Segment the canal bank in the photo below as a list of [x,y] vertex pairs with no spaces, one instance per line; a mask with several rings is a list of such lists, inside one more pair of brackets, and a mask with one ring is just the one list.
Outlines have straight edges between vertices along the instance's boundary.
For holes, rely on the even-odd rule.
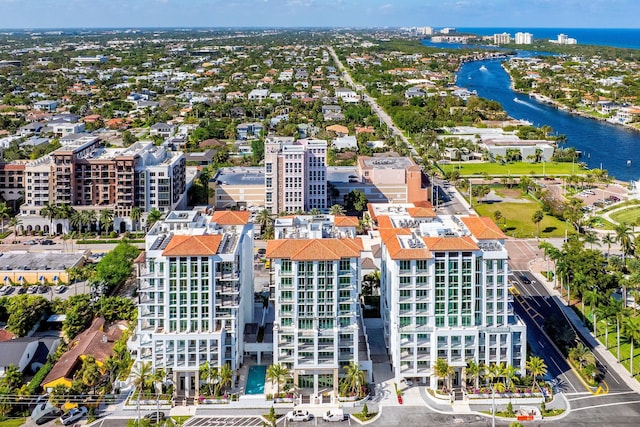
[[508,115],[516,119],[525,120],[538,127],[546,125],[551,126],[555,133],[567,135],[567,146],[572,146],[583,153],[581,160],[587,164],[589,168],[602,168],[608,171],[609,175],[626,182],[637,180],[640,176],[640,132],[603,121],[595,120],[568,112],[514,91],[511,86],[511,79],[498,59],[464,63],[456,75],[457,85],[477,92],[479,96],[499,102]]

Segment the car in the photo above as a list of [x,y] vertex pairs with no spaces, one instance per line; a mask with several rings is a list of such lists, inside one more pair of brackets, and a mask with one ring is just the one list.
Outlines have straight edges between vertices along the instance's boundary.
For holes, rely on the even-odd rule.
[[59,285],[54,288],[54,291],[57,293],[64,293],[67,289],[67,287],[63,285]]
[[525,284],[531,284],[531,280],[527,277],[523,275],[519,277],[521,282]]
[[262,248],[258,249],[257,253],[262,256],[264,256],[266,254],[266,250],[265,248]]
[[1,287],[0,288],[0,295],[5,295],[7,294],[10,287],[11,286],[6,285]]
[[156,424],[164,420],[165,418],[165,413],[163,412],[153,412],[146,414],[143,418],[147,420],[152,424]]
[[29,286],[26,292],[29,294],[34,294],[38,293],[38,286],[34,286]]
[[21,286],[17,287],[17,294],[23,294],[27,292],[27,288],[23,287],[24,286]]
[[53,245],[56,243],[52,240],[48,239],[45,239],[40,242],[41,245]]
[[25,245],[35,245],[38,243],[34,240],[28,240],[22,243]]
[[347,420],[349,417],[348,415],[344,413],[342,409],[331,409],[326,412],[323,416],[323,420],[327,422],[339,422]]
[[73,423],[79,420],[87,414],[87,407],[77,407],[79,408],[74,408],[70,410],[64,414],[60,417],[60,422],[64,425],[68,425]]
[[299,409],[298,410],[294,410],[287,413],[286,416],[287,421],[306,421],[304,422],[311,420],[312,416],[308,411]]

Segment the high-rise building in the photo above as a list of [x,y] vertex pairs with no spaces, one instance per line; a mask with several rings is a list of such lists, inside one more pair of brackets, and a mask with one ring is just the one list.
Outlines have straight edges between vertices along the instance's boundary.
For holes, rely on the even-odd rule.
[[360,257],[363,250],[362,241],[354,236],[358,218],[326,215],[316,216],[278,217],[275,222],[275,239],[268,242],[266,254],[272,263],[275,309],[275,319],[273,331],[273,360],[291,370],[297,389],[317,396],[322,389],[338,391],[339,379],[344,372],[342,368],[353,362],[366,372],[371,382],[371,364],[364,338],[359,299],[361,275]]
[[265,206],[273,213],[285,212],[308,211],[315,208],[320,209],[326,209],[327,205],[326,164],[327,142],[323,140],[309,139],[295,140],[289,137],[269,136],[265,142]]
[[382,243],[381,268],[381,311],[394,374],[398,383],[404,378],[429,383],[432,388],[436,388],[438,379],[434,371],[436,360],[444,358],[453,369],[453,386],[460,386],[464,379],[464,369],[469,359],[488,365],[502,363],[511,365],[524,375],[526,355],[526,325],[513,312],[508,280],[508,254],[504,244],[505,234],[488,218],[472,216],[437,215],[428,204],[372,204],[369,213],[377,223]]
[[511,37],[509,33],[504,32],[500,34],[494,34],[493,39],[494,37],[494,44],[509,44],[511,41]]
[[517,32],[515,35],[515,44],[532,44],[533,42],[533,34],[526,32]]
[[164,220],[155,224],[146,236],[145,251],[138,259],[138,323],[135,336],[131,343],[135,350],[135,363],[151,362],[153,369],[163,369],[172,378],[179,395],[197,396],[199,388],[199,367],[206,363],[215,369],[228,364],[235,373],[244,360],[243,334],[245,325],[252,322],[253,313],[253,226],[249,221],[249,211],[217,211],[211,216],[193,209],[193,211],[171,211]]

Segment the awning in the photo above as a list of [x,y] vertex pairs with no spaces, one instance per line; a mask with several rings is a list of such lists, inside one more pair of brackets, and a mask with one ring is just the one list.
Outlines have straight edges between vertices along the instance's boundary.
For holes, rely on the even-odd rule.
[[9,276],[5,276],[4,279],[5,282],[9,280]]
[[19,276],[18,279],[19,283],[20,282],[23,280],[23,276]]
[[39,279],[39,281],[42,281],[40,282],[44,281],[45,277],[44,279],[44,276],[40,276]]
[[53,281],[56,282],[58,281],[58,276],[53,276]]

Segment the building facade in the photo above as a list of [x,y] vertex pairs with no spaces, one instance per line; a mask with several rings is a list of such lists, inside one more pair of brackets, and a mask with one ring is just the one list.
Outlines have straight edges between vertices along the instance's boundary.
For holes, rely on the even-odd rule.
[[315,396],[327,391],[336,394],[343,368],[353,362],[369,374],[367,379],[371,382],[371,364],[365,341],[361,318],[359,298],[361,277],[360,256],[363,249],[362,242],[354,236],[358,218],[319,215],[309,216],[281,217],[275,220],[275,239],[268,242],[266,255],[272,262],[275,310],[275,319],[273,331],[273,361],[282,365],[292,372],[294,384],[301,394],[309,393]]
[[525,371],[526,353],[526,325],[513,311],[508,281],[508,254],[504,244],[505,235],[490,219],[472,216],[438,216],[428,205],[371,205],[370,213],[377,222],[382,243],[381,276],[381,311],[394,375],[398,383],[405,378],[428,383],[434,390],[439,382],[433,368],[438,359],[445,359],[453,369],[452,383],[454,387],[464,385],[466,363],[470,360],[488,365],[503,363],[514,367],[523,375]]
[[326,166],[327,142],[323,140],[307,139],[295,141],[289,137],[269,136],[265,142],[265,205],[272,213],[306,211],[316,208],[321,209],[327,209],[327,189]]
[[253,315],[253,225],[249,223],[249,212],[217,211],[211,217],[205,212],[193,211],[171,211],[164,220],[155,224],[146,237],[146,252],[138,260],[139,299],[136,335],[128,344],[134,352],[136,363],[151,362],[153,369],[164,369],[173,380],[178,395],[198,396],[200,384],[198,374],[200,366],[206,363],[218,368],[228,364],[235,373],[243,362],[244,351],[242,336],[245,324],[250,323]]

